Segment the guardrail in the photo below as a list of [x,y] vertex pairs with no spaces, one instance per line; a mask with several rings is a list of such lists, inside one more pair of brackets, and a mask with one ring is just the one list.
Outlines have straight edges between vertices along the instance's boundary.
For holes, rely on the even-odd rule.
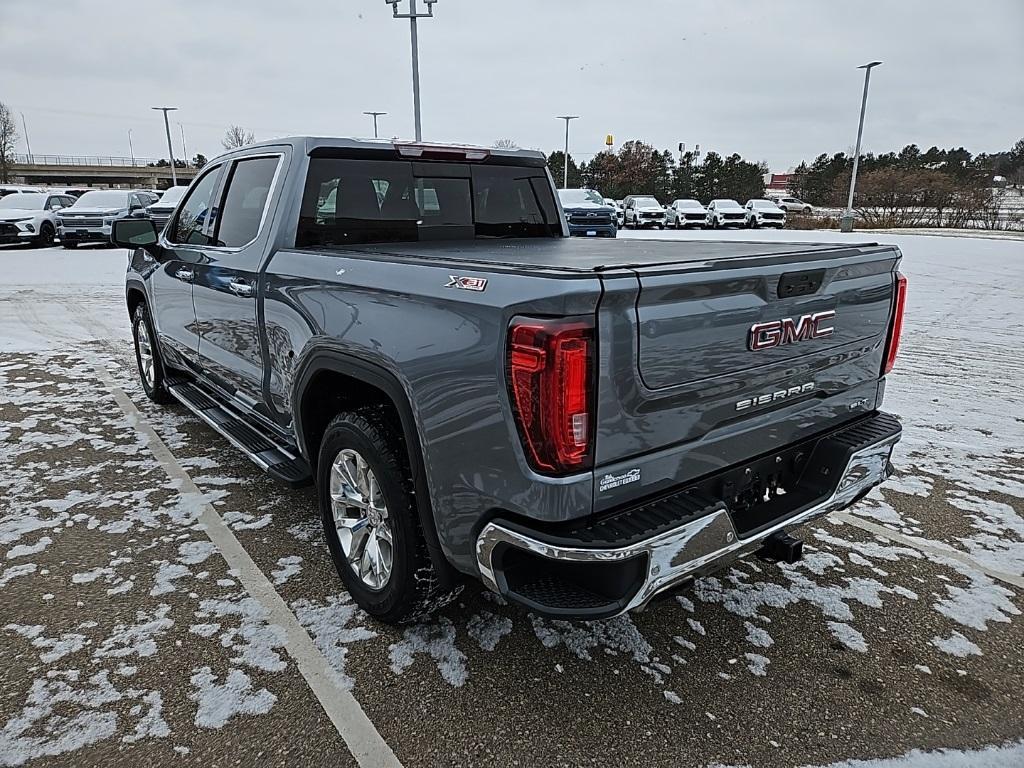
[[81,166],[104,167],[152,167],[162,162],[168,167],[166,158],[146,158],[138,157],[132,158],[105,156],[80,156],[25,154],[16,154],[14,158],[14,164],[31,165]]

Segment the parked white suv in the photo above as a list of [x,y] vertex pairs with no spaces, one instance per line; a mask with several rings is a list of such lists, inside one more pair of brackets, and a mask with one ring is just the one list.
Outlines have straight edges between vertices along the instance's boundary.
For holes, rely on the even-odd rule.
[[706,217],[706,226],[716,229],[727,227],[741,227],[745,225],[745,209],[732,199],[716,199],[711,201],[707,208]]
[[745,225],[750,228],[773,227],[783,228],[786,220],[786,212],[769,199],[753,199],[748,201],[745,207]]
[[666,226],[675,228],[696,227],[704,227],[706,222],[706,209],[699,201],[691,199],[677,199],[671,203],[666,211]]
[[807,214],[812,213],[812,206],[809,204],[795,197],[781,197],[774,200],[775,204],[784,211],[791,212],[797,212]]
[[0,197],[0,243],[31,243],[38,246],[48,246],[53,244],[57,229],[57,212],[71,205],[75,200],[70,196],[40,192],[22,192]]
[[665,210],[655,197],[648,195],[630,195],[624,199],[624,227],[631,226],[635,228],[651,227],[664,228],[666,217]]
[[29,186],[25,185],[0,184],[0,198],[2,198],[12,194],[32,194],[46,191],[46,189],[42,187]]

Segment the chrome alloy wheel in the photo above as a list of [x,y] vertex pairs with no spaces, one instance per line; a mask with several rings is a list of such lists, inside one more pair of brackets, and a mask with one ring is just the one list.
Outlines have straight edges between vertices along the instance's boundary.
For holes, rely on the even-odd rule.
[[346,448],[339,451],[332,464],[330,475],[330,494],[332,513],[340,545],[348,563],[366,586],[379,591],[387,585],[393,567],[393,538],[386,505],[379,484],[364,458],[355,450]]
[[155,361],[150,337],[147,324],[144,319],[140,319],[136,325],[136,334],[139,358],[141,373],[148,387],[153,388],[155,381]]

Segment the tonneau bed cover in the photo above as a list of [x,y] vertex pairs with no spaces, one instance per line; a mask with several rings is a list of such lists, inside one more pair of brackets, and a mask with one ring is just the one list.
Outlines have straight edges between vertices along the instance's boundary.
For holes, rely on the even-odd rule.
[[789,262],[838,257],[881,248],[875,242],[841,243],[796,243],[725,241],[614,239],[603,240],[568,238],[551,239],[530,238],[522,239],[464,240],[364,245],[330,249],[334,251],[449,262],[474,263],[489,267],[590,274],[612,270],[666,266],[713,267],[717,262],[755,259],[761,264],[770,264],[780,259]]

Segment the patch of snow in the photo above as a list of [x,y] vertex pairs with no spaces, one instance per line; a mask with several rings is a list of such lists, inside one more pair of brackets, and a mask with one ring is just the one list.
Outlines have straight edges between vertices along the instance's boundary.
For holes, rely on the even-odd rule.
[[414,663],[416,654],[424,654],[429,656],[434,660],[443,679],[453,686],[461,687],[468,678],[465,654],[460,651],[455,644],[456,629],[448,618],[442,617],[438,622],[431,624],[420,624],[405,630],[403,639],[391,645],[389,650],[392,670],[396,674],[400,674]]
[[982,656],[982,650],[974,643],[969,640],[958,631],[953,631],[949,638],[943,638],[936,636],[931,639],[930,643],[941,651],[954,656],[963,658],[972,655]]
[[761,654],[749,653],[744,654],[748,662],[747,668],[754,676],[765,676],[767,673],[767,667],[770,663],[769,659]]
[[498,616],[490,611],[481,611],[470,618],[467,624],[467,631],[470,636],[477,641],[481,649],[488,651],[493,651],[503,637],[511,633],[513,628],[513,623],[510,618]]
[[377,637],[377,633],[365,627],[360,623],[366,617],[347,595],[329,595],[325,604],[315,603],[307,599],[297,600],[290,605],[300,624],[310,633],[314,643],[330,664],[336,684],[343,689],[351,689],[354,681],[345,673],[345,662],[349,645]]
[[276,695],[264,688],[254,692],[250,677],[243,671],[234,667],[229,670],[223,682],[219,684],[209,665],[195,671],[189,680],[196,690],[189,695],[190,700],[197,702],[198,706],[194,722],[198,727],[216,729],[224,727],[233,716],[240,715],[258,715],[268,713],[277,700]]
[[271,576],[274,584],[279,585],[283,584],[291,578],[301,572],[303,559],[301,556],[284,556],[277,560],[277,569],[271,572]]
[[830,621],[826,623],[834,638],[850,649],[862,653],[866,653],[868,649],[867,643],[861,633],[845,623]]

